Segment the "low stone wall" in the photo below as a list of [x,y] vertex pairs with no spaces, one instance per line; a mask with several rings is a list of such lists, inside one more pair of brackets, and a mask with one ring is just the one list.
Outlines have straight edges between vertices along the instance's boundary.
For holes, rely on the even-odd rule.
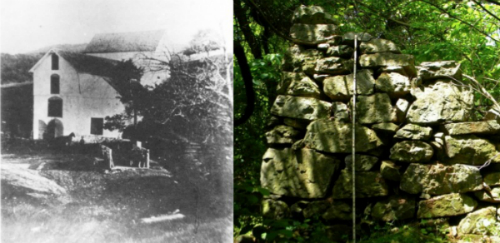
[[[402,54],[393,41],[377,39],[366,33],[339,33],[331,17],[320,8],[302,6],[294,14],[291,36],[295,43],[286,54],[283,67],[283,77],[277,88],[278,96],[271,109],[270,130],[265,134],[269,147],[263,157],[261,172],[261,185],[274,195],[263,201],[263,215],[270,217],[288,217],[309,218],[317,216],[333,227],[345,228],[352,218],[352,163],[354,163],[358,219],[384,221],[452,218],[459,236],[474,234],[496,236],[500,235],[500,208],[500,159],[497,148],[500,135],[500,126],[496,119],[475,121],[473,110],[473,92],[466,86],[460,85],[462,76],[459,63],[452,61],[424,62],[415,67],[413,56]],[[355,160],[352,159],[352,138],[354,39],[355,34],[358,38],[356,83]]]

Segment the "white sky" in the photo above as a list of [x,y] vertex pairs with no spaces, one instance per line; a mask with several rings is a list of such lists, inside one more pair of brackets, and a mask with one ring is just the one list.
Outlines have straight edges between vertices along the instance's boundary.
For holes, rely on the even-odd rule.
[[224,34],[228,50],[232,50],[232,0],[0,0],[0,52],[13,54],[28,52],[44,47],[57,44],[73,44],[88,43],[95,33],[107,33],[141,31],[166,29],[167,37],[177,43],[188,43],[196,32],[203,29],[211,29]]

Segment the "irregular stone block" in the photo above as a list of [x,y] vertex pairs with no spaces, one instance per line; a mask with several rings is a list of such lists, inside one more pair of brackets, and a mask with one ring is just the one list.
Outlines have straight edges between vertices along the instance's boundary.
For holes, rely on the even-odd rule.
[[333,220],[352,220],[352,209],[351,204],[350,204],[340,201],[335,200],[322,216],[322,218],[328,221]]
[[376,131],[378,131],[390,133],[394,134],[399,128],[399,126],[393,123],[381,123],[377,124],[374,124],[371,128]]
[[269,148],[264,155],[261,170],[261,185],[269,190],[274,194],[294,197],[307,198],[320,198],[325,197],[327,189],[333,174],[339,167],[341,161],[331,156],[325,155],[309,149],[305,148],[295,151],[288,148],[280,149]]
[[399,66],[383,66],[378,69],[378,73],[398,73],[404,76],[408,76],[408,75],[403,67]]
[[318,85],[308,77],[305,75],[299,80],[293,80],[289,86],[287,91],[286,94],[294,96],[310,97],[319,99],[320,97],[321,92]]
[[439,195],[451,193],[459,193],[482,190],[482,177],[477,167],[457,164],[449,166],[447,166],[441,164],[429,165],[424,165],[413,163],[412,162],[403,175],[400,185],[401,190],[405,191],[411,194],[417,194],[422,192],[426,194],[435,195]]
[[337,46],[331,46],[327,49],[326,54],[328,56],[334,56],[346,58],[351,58],[354,52],[354,50],[352,47],[345,45],[341,45]]
[[315,64],[314,72],[317,73],[323,73],[336,75],[343,74],[351,73],[353,68],[353,60],[351,59],[345,59],[338,57],[328,57],[326,58],[318,59]]
[[401,166],[396,165],[395,163],[391,161],[385,160],[384,162],[383,160],[380,168],[380,172],[383,178],[393,181],[400,181],[401,179],[401,175],[400,170]]
[[398,99],[395,106],[396,110],[396,114],[397,120],[398,122],[403,123],[406,121],[406,115],[410,104],[407,100],[403,99]]
[[288,118],[284,118],[283,121],[284,124],[291,127],[301,130],[305,130],[306,129],[310,122],[310,120],[296,119]]
[[[463,135],[459,136],[445,136],[445,143],[446,153],[449,159],[446,161],[449,163],[467,164],[474,165],[481,165],[490,159],[494,157],[497,153],[495,146],[492,143],[485,139],[476,137],[475,135]],[[500,155],[491,162],[500,162]]]
[[333,111],[332,117],[333,117],[335,121],[342,122],[346,122],[346,123],[350,122],[351,119],[348,107],[347,105],[341,102],[333,102],[332,105],[332,113]]
[[407,114],[407,119],[410,123],[423,124],[435,124],[439,122],[458,122],[467,121],[471,116],[473,100],[473,96],[471,92],[463,89],[445,81],[439,80],[435,84],[429,85],[419,90],[417,88],[413,94],[417,98],[411,105]]
[[[374,165],[378,162],[378,158],[374,156],[364,155],[360,154],[356,154],[355,159],[355,170],[358,171],[368,171],[372,169]],[[348,155],[345,159],[346,167],[350,170],[352,167],[352,155]]]
[[476,134],[497,134],[500,130],[500,124],[495,120],[490,120],[488,121],[471,122],[453,123],[447,124],[443,127],[447,130],[449,135],[453,135]]
[[500,186],[500,172],[488,172],[484,177],[484,183],[485,183],[489,186]]
[[401,53],[398,47],[391,41],[384,39],[373,39],[367,42],[362,42],[360,45],[360,49],[361,53],[365,54],[369,54],[385,52],[390,52],[398,54]]
[[446,76],[450,76],[461,81],[462,77],[462,73],[460,67],[460,63],[453,61],[438,61],[436,62],[424,62],[420,64],[417,68],[417,74],[422,80],[426,80],[436,78],[441,78]]
[[333,18],[329,13],[325,12],[323,8],[319,6],[307,6],[301,5],[300,7],[295,10],[292,16],[292,22],[294,23],[311,24],[334,24],[335,22]]
[[396,132],[394,138],[406,139],[415,140],[429,140],[431,137],[432,133],[432,129],[431,127],[427,127],[421,126],[414,124],[407,124]]
[[[353,73],[348,75],[335,76],[326,78],[323,82],[324,86],[323,87],[324,93],[334,101],[341,100],[349,100],[352,95],[352,90],[354,79]],[[357,73],[356,82],[356,91],[358,95],[368,95],[373,94],[374,90],[375,80],[372,71],[367,69],[363,69],[365,70],[361,70]]]
[[290,35],[294,43],[308,45],[316,45],[320,43],[325,42],[331,38],[331,36],[337,34],[339,31],[336,25],[332,24],[293,24],[290,30]]
[[265,134],[266,138],[268,144],[292,144],[299,139],[300,131],[297,130],[292,127],[283,125],[278,125],[273,129]]
[[408,75],[412,76],[416,74],[414,63],[414,57],[411,55],[402,54],[386,53],[377,53],[375,54],[364,54],[359,57],[359,64],[364,68],[371,68],[393,66],[398,66],[402,67]]
[[433,155],[433,150],[431,146],[427,143],[420,141],[403,141],[395,144],[390,150],[390,159],[392,160],[409,163],[418,162],[424,163],[430,161]]
[[277,91],[276,89],[277,94],[281,95],[285,95],[286,94],[291,83],[296,80],[303,80],[301,79],[308,77],[302,72],[291,72],[284,71],[282,74],[281,79],[277,86]]
[[304,47],[297,45],[293,45],[289,50],[285,52],[284,57],[282,69],[285,71],[296,72],[304,72],[309,74],[313,74],[316,64],[317,59],[322,58],[324,53],[315,49],[305,49]]
[[413,218],[413,216],[416,210],[415,198],[396,196],[392,196],[388,198],[377,202],[372,209],[371,215],[374,219],[388,222],[391,221],[409,219]]
[[477,206],[477,202],[472,198],[464,194],[454,193],[451,194],[443,195],[432,198],[427,200],[423,200],[419,202],[417,214],[417,218],[434,218],[455,216],[464,214],[472,212]]
[[[312,122],[308,127],[304,141],[308,147],[319,151],[330,153],[352,153],[352,125],[348,123],[343,123],[327,120],[329,119],[319,119]],[[357,152],[366,152],[379,147],[383,144],[374,131],[366,127],[359,125],[355,125],[356,142],[355,147]]]
[[269,199],[265,199],[264,201],[263,199],[261,206],[262,214],[265,218],[278,219],[288,218],[290,215],[290,211],[288,206],[285,202],[278,200]]
[[400,98],[410,93],[410,82],[409,78],[398,73],[392,72],[394,73],[382,73],[377,79],[375,83],[375,90],[386,93],[392,98]]
[[475,197],[482,201],[483,201],[491,203],[500,203],[500,187],[494,187],[496,188],[491,188],[491,190],[490,192],[482,191],[478,191],[474,193]]
[[[391,122],[395,122],[397,118],[396,117],[396,111],[392,106],[391,101],[388,95],[384,93],[376,93],[369,96],[358,96],[356,104],[356,121],[362,124],[369,124]],[[352,105],[352,98],[351,103]]]
[[320,118],[325,118],[329,116],[330,103],[313,98],[299,97],[278,95],[271,109],[271,114],[284,117],[310,120],[314,120]]
[[[355,182],[356,190],[355,194],[356,198],[366,198],[384,196],[388,196],[388,187],[385,181],[382,177],[380,173],[376,172],[357,172]],[[333,189],[333,199],[345,199],[352,198],[353,191],[352,190],[352,178],[351,171],[345,169],[341,171],[341,174],[335,183]]]
[[367,42],[374,38],[369,33],[363,32],[349,32],[342,35],[343,39],[342,43],[348,45],[353,46],[354,44],[354,40],[355,36],[357,36],[358,44],[359,46],[361,42]]
[[496,208],[491,206],[473,212],[468,214],[466,217],[461,220],[457,228],[459,234],[466,234],[489,235],[493,235],[498,234],[498,230],[500,229],[500,222],[497,222],[496,217]]

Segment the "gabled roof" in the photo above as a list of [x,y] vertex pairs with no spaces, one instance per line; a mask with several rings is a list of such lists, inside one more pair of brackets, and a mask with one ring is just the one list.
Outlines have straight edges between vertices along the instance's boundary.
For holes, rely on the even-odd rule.
[[87,46],[84,52],[87,53],[98,53],[121,52],[155,51],[159,45],[162,38],[165,32],[164,30],[158,30],[156,31],[135,32],[119,33],[109,33],[97,34],[93,37],[91,41]]
[[126,91],[122,85],[116,80],[109,78],[113,76],[114,67],[120,62],[110,59],[102,58],[84,54],[64,51],[55,50],[51,50],[44,55],[30,70],[31,73],[39,66],[41,62],[51,54],[54,53],[60,57],[68,62],[77,72],[81,73],[85,73],[98,76],[104,77],[104,80],[110,84],[117,92],[123,95]]

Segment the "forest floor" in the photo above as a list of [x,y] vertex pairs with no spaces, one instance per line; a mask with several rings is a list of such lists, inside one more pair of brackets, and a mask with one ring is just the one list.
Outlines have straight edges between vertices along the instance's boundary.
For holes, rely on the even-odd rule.
[[[104,170],[93,166],[93,156],[87,154],[62,152],[11,147],[2,149],[2,170],[11,167],[17,170],[34,170],[40,175],[53,181],[65,189],[68,195],[64,202],[46,203],[34,203],[2,186],[2,199],[1,241],[5,243],[12,242],[182,242],[226,242],[232,239],[232,217],[230,209],[233,205],[226,200],[232,200],[213,194],[204,182],[193,176],[193,171],[187,171],[185,167],[174,166],[175,161],[155,160],[150,169]],[[141,222],[141,219],[170,214],[177,210],[184,218],[148,224]],[[2,177],[2,185],[6,182]]]

